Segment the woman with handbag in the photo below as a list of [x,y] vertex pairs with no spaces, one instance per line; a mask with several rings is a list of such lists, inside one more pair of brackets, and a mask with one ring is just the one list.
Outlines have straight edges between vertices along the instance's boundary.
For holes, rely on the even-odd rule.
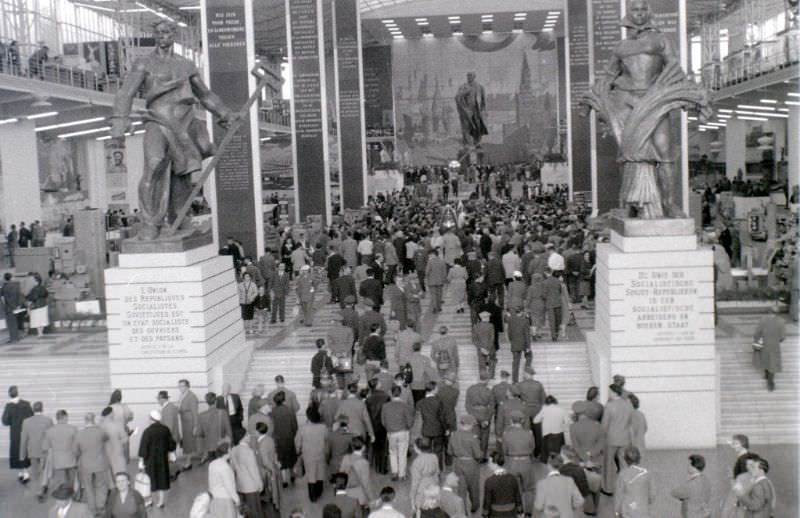
[[47,288],[43,285],[41,275],[37,273],[34,275],[35,285],[26,296],[30,309],[30,328],[37,328],[37,336],[42,339],[44,335],[44,328],[49,325],[49,316],[47,303],[48,295]]

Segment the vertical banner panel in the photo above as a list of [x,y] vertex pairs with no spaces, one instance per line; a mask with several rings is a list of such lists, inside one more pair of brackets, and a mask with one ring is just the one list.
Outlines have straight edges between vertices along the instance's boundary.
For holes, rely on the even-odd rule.
[[340,175],[343,209],[359,209],[366,203],[365,188],[366,178],[364,109],[362,102],[364,95],[361,50],[360,18],[357,0],[336,0],[333,4],[334,16],[335,63],[337,94]]
[[[599,214],[603,214],[619,206],[618,197],[621,185],[621,170],[617,163],[618,147],[610,130],[605,128],[605,124],[598,120],[595,125],[596,131],[593,136],[596,159],[591,171],[596,178],[597,191],[596,195],[597,203],[593,209]],[[614,48],[621,39],[620,21],[622,16],[621,9],[621,0],[591,0],[593,43],[592,41],[593,81],[604,76],[606,66],[613,52]]]
[[328,224],[331,217],[329,168],[326,158],[328,151],[327,122],[327,100],[324,86],[325,82],[324,44],[322,30],[322,0],[286,0],[286,10],[289,44],[289,59],[292,66],[292,108],[294,171],[297,204],[296,209],[297,221],[305,221],[308,215],[322,216]]
[[390,46],[365,47],[362,52],[363,57],[364,97],[365,117],[368,136],[380,136],[393,131],[394,121],[394,113],[392,83],[392,55]]
[[[251,85],[247,52],[248,32],[246,10],[246,0],[206,0],[206,4],[208,64],[209,86],[231,110],[238,111],[249,99]],[[246,119],[223,152],[215,171],[216,203],[214,207],[220,241],[228,237],[241,241],[247,254],[255,255],[258,251],[255,199],[253,184],[253,159],[252,116],[249,112]],[[215,142],[221,141],[225,134],[226,130],[214,124],[213,137]]]
[[567,18],[569,49],[570,126],[571,147],[570,165],[572,172],[572,182],[573,192],[586,192],[591,190],[591,155],[590,151],[591,143],[589,117],[581,116],[582,110],[578,105],[578,99],[589,91],[589,49],[587,4],[585,0],[567,0]]

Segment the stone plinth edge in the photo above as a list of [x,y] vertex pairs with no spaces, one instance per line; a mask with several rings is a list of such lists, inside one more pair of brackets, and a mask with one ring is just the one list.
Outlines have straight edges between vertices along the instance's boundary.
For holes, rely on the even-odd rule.
[[684,218],[640,219],[613,217],[610,220],[610,229],[625,237],[655,237],[695,235],[695,221],[691,218]]

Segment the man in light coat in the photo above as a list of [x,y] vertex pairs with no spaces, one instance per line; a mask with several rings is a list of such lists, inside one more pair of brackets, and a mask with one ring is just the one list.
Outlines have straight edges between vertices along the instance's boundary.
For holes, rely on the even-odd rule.
[[615,490],[618,471],[625,466],[623,455],[625,448],[630,445],[630,425],[633,408],[628,400],[623,398],[622,388],[615,384],[609,386],[609,400],[604,410],[601,422],[606,438],[606,444],[604,450],[603,483],[603,492],[609,495]]
[[108,439],[105,443],[105,452],[109,463],[112,479],[114,474],[127,471],[127,464],[126,453],[129,442],[129,437],[123,425],[118,421],[113,418],[113,408],[107,407],[102,410],[100,426],[106,434]]
[[19,459],[29,458],[31,464],[30,468],[31,476],[33,482],[32,489],[40,502],[44,502],[44,494],[47,489],[43,479],[46,457],[46,452],[43,448],[45,434],[53,425],[52,419],[43,415],[43,405],[41,400],[33,403],[32,407],[34,415],[25,419],[22,424]]
[[426,284],[431,294],[431,306],[434,313],[441,313],[443,296],[443,288],[447,278],[447,264],[440,258],[438,250],[430,250],[428,260],[426,267],[425,274]]
[[199,402],[197,397],[190,389],[190,383],[188,379],[182,379],[178,381],[179,394],[180,392],[178,406],[179,412],[181,444],[184,456],[182,468],[187,469],[191,468],[192,463],[192,459],[200,453],[200,449],[197,437],[199,420]]
[[548,461],[548,467],[549,471],[546,477],[537,483],[534,508],[542,513],[546,508],[555,507],[560,514],[555,515],[561,518],[574,518],[579,516],[578,511],[582,506],[584,500],[573,479],[558,472],[562,462],[560,457],[553,455]]
[[65,483],[72,488],[76,478],[77,461],[74,450],[74,441],[78,430],[75,426],[68,424],[68,413],[64,410],[58,410],[56,414],[56,424],[45,432],[45,437],[41,447],[50,455],[51,468],[53,472],[52,480],[55,486]]
[[711,508],[710,504],[711,496],[711,484],[707,476],[703,473],[705,466],[705,460],[703,456],[695,454],[689,456],[689,464],[688,468],[689,478],[671,491],[671,497],[678,499],[681,503],[681,518],[708,518],[711,514]]
[[242,496],[244,502],[253,514],[252,515],[258,517],[264,516],[261,503],[260,494],[264,488],[264,486],[256,455],[248,440],[243,440],[231,449],[230,462],[234,470],[237,490]]
[[297,280],[296,285],[297,296],[301,307],[301,317],[303,325],[307,327],[312,327],[313,309],[316,286],[310,272],[310,266],[304,264],[300,269],[300,274]]
[[108,439],[106,432],[95,423],[95,414],[90,412],[85,415],[85,428],[77,432],[74,443],[74,450],[78,463],[78,472],[83,492],[90,510],[96,516],[104,510],[109,489],[109,465],[105,450],[105,444]]

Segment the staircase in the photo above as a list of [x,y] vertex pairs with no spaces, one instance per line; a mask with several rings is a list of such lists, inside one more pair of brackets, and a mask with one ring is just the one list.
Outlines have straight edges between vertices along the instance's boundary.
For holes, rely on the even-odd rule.
[[[3,399],[7,400],[5,391],[9,385],[19,386],[20,397],[30,402],[42,401],[44,405],[44,414],[54,419],[56,411],[62,408],[69,413],[69,423],[81,427],[84,422],[84,417],[87,412],[94,412],[98,417],[101,411],[107,404],[111,391],[108,359],[107,354],[95,355],[71,355],[67,356],[55,354],[47,356],[4,356],[0,370],[0,386],[4,392]],[[7,458],[9,450],[9,427],[2,427],[0,434],[0,458]]]
[[718,444],[727,443],[733,434],[744,434],[748,436],[751,444],[797,444],[800,440],[800,414],[797,397],[800,392],[800,353],[798,349],[798,338],[796,334],[787,338],[782,345],[782,362],[783,372],[776,374],[776,391],[767,392],[763,371],[757,371],[752,365],[752,350],[750,341],[745,342],[741,340],[718,342],[717,347],[720,364],[720,425],[718,431]]

